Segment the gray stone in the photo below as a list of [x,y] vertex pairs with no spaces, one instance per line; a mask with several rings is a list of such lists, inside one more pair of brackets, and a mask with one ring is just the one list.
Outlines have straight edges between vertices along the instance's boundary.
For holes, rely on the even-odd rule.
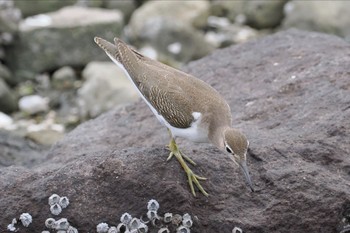
[[43,145],[49,146],[52,145],[60,140],[64,137],[64,134],[65,133],[50,129],[43,129],[45,130],[27,132],[25,136],[29,139],[38,144]]
[[350,13],[349,15],[350,7],[350,1],[289,1],[285,8],[285,12],[286,16],[283,22],[283,27],[288,28],[292,27],[301,29],[306,30],[319,31],[338,35],[344,37],[350,42]]
[[246,23],[251,26],[258,29],[271,28],[278,26],[281,22],[284,16],[283,12],[283,8],[287,0],[273,0],[275,1],[267,0],[258,0],[260,1],[253,0],[249,0],[251,1],[246,1],[244,9],[244,13],[246,17]]
[[132,15],[126,31],[126,36],[139,48],[150,45],[156,49],[159,53],[159,60],[168,63],[177,63],[175,62],[185,63],[191,60],[200,58],[212,51],[213,47],[205,41],[204,36],[200,31],[194,28],[204,27],[209,13],[209,1],[201,0],[203,1],[188,1],[184,2],[174,1],[151,1],[147,2],[136,10]]
[[24,0],[26,1],[20,0],[14,0],[14,3],[16,7],[20,9],[24,17],[50,12],[56,11],[63,7],[75,4],[78,0],[63,0],[65,1],[59,0],[40,1],[36,0],[35,1],[31,0]]
[[90,62],[83,71],[83,78],[86,80],[78,91],[78,99],[81,111],[80,112],[85,116],[95,117],[104,112],[114,107],[120,107],[134,102],[140,98],[137,92],[122,70],[118,66],[111,62]]
[[105,38],[112,38],[120,34],[123,23],[122,13],[117,10],[106,10],[93,8],[71,7],[67,7],[55,12],[30,19],[28,18],[21,23],[21,28],[19,34],[19,39],[14,46],[8,47],[6,59],[9,68],[13,71],[17,81],[25,79],[33,79],[36,73],[54,70],[60,67],[68,65],[73,66],[83,66],[93,60],[106,59],[106,57],[94,43],[93,38],[98,35]]
[[0,76],[0,110],[1,112],[10,113],[16,110],[17,110],[17,102],[15,94],[11,90],[8,86],[2,79]]
[[74,86],[74,84],[77,78],[75,72],[73,68],[69,66],[65,66],[55,71],[52,76],[52,81],[51,83],[53,88],[60,90],[69,89],[73,88]]
[[[213,46],[205,40],[205,38],[203,34],[192,27],[179,21],[173,21],[173,20],[161,17],[154,17],[146,22],[143,28],[139,30],[140,36],[139,41],[135,43],[140,47],[147,46],[153,46],[159,54],[157,59],[170,64],[178,62],[186,63],[186,62],[203,57],[213,50]],[[177,50],[172,48],[177,47]]]
[[54,193],[63,194],[69,198],[71,203],[64,214],[71,224],[83,232],[95,232],[97,224],[101,222],[112,224],[126,211],[133,216],[143,216],[147,211],[145,203],[152,198],[160,203],[160,213],[189,213],[197,218],[190,232],[231,232],[236,225],[246,232],[256,233],[267,232],[273,233],[288,232],[341,232],[349,221],[350,202],[349,161],[350,141],[348,133],[350,129],[350,70],[348,53],[350,45],[338,37],[315,33],[290,30],[260,39],[217,51],[210,55],[187,66],[186,71],[209,83],[223,95],[232,109],[234,126],[246,132],[250,142],[248,162],[256,190],[253,194],[245,185],[243,176],[227,155],[208,144],[197,144],[178,139],[179,147],[198,164],[193,168],[196,173],[209,178],[201,183],[209,193],[209,198],[199,195],[195,199],[190,192],[186,177],[176,159],[165,162],[169,152],[165,147],[168,142],[168,132],[159,123],[146,104],[141,101],[124,109],[113,110],[81,125],[52,147],[47,161],[29,170],[18,166],[0,169],[0,209],[5,209],[0,220],[0,227],[6,226],[24,208],[36,218],[28,229],[20,229],[24,233],[41,231],[48,216],[47,198]]

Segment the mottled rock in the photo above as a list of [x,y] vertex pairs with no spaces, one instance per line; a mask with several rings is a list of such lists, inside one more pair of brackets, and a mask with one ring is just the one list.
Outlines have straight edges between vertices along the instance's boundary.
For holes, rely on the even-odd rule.
[[7,51],[6,61],[10,69],[13,71],[17,81],[24,79],[33,79],[38,72],[51,71],[67,65],[72,66],[83,66],[93,60],[106,59],[106,56],[94,45],[93,38],[97,35],[106,38],[112,38],[120,33],[123,23],[122,13],[117,10],[110,10],[93,8],[73,7],[65,7],[58,11],[48,14],[25,19],[20,25],[19,39],[15,45],[7,47]]
[[83,232],[94,232],[98,223],[114,224],[125,211],[137,217],[146,211],[145,200],[155,199],[160,203],[161,217],[166,213],[187,213],[197,217],[190,232],[231,232],[234,227],[253,233],[268,232],[318,232],[325,233],[341,231],[350,210],[350,162],[349,158],[350,144],[348,133],[350,129],[350,70],[348,53],[350,45],[338,37],[315,33],[290,30],[260,39],[217,51],[203,59],[190,63],[186,70],[212,85],[225,97],[232,109],[234,126],[245,132],[250,142],[248,162],[256,190],[253,194],[246,186],[241,172],[226,155],[208,144],[196,144],[183,140],[177,141],[184,152],[197,162],[193,171],[209,179],[202,184],[211,195],[207,198],[201,195],[194,199],[189,190],[187,179],[176,159],[166,162],[168,152],[164,145],[168,143],[167,129],[160,125],[145,103],[139,102],[122,110],[114,110],[81,125],[52,147],[46,162],[30,170],[19,167],[4,168],[0,170],[0,209],[5,209],[0,220],[1,231],[5,231],[4,227],[25,208],[35,219],[28,229],[20,229],[23,233],[41,231],[48,214],[47,198],[53,193],[62,193],[70,199],[70,206],[65,210],[65,216],[73,226]]
[[0,79],[3,79],[6,83],[13,84],[12,81],[12,75],[10,71],[7,67],[0,63]]
[[62,132],[50,129],[46,129],[38,131],[33,131],[26,133],[25,137],[33,141],[38,144],[42,145],[46,145],[48,146],[52,145],[63,138],[64,136],[64,132]]
[[0,111],[7,113],[10,113],[16,110],[17,110],[17,104],[16,97],[9,87],[8,86],[3,80],[0,75]]
[[14,32],[17,30],[19,21],[21,20],[21,14],[19,10],[20,9],[15,8],[12,0],[6,0],[4,1],[0,1],[0,39],[2,38],[1,34],[4,32]]
[[0,112],[0,129],[11,129],[13,126],[13,119],[8,115],[2,112]]
[[139,99],[139,96],[132,84],[122,70],[112,62],[90,62],[83,71],[83,78],[86,80],[78,91],[79,104],[81,109],[80,112],[85,116],[95,117],[104,112],[114,107],[120,107],[134,102]]
[[307,30],[319,31],[338,35],[344,37],[350,42],[350,14],[348,13],[350,9],[350,1],[291,1],[285,6],[285,12],[286,16],[283,22],[283,27],[288,28],[292,27]]
[[132,0],[114,1],[116,0],[104,0],[103,7],[107,8],[108,9],[117,9],[123,12],[124,18],[126,22],[130,19],[130,17],[135,9],[136,9],[137,5],[136,6],[136,1]]

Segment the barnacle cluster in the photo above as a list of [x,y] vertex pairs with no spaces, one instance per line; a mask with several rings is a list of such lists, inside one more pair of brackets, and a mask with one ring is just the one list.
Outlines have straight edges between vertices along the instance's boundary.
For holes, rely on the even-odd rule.
[[[32,222],[32,216],[28,213],[22,213],[19,218],[19,219],[24,227],[28,227]],[[18,222],[16,218],[14,218],[11,223],[7,227],[8,230],[13,232],[14,231],[18,231],[18,230],[15,226],[17,223]]]
[[124,213],[120,218],[120,223],[116,226],[110,226],[106,223],[101,223],[97,225],[96,229],[98,233],[145,233],[149,232],[149,229],[156,229],[158,233],[171,233],[170,229],[174,229],[176,233],[190,233],[190,228],[192,227],[193,223],[191,216],[187,213],[182,216],[178,214],[166,213],[162,216],[158,215],[159,204],[156,200],[152,199],[147,204],[147,212],[146,214],[147,218],[145,221],[143,217],[137,218],[133,217],[128,213]]
[[237,227],[234,227],[232,231],[232,233],[242,233],[243,232],[241,228]]
[[[61,218],[57,220],[53,218],[50,218],[46,219],[45,224],[46,228],[53,230],[56,230],[57,233],[78,233],[78,231],[75,227],[71,226],[67,219],[65,218]],[[59,215],[62,211],[62,209],[66,208],[69,204],[69,199],[66,197],[61,197],[57,194],[53,194],[49,197],[48,202],[50,206],[50,210],[53,215]],[[41,232],[42,233],[49,233],[51,232],[46,230]]]
[[50,206],[50,210],[53,215],[59,215],[62,211],[62,209],[66,208],[69,204],[69,199],[66,197],[60,197],[60,196],[56,194],[52,194],[49,198],[48,202]]

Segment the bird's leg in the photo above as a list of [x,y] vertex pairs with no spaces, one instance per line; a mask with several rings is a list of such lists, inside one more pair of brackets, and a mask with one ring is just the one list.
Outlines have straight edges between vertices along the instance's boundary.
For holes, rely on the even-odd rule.
[[193,164],[194,162],[186,156],[186,158],[179,150],[174,138],[169,129],[169,131],[171,138],[169,145],[170,154],[167,160],[171,159],[174,154],[175,156],[185,171],[187,175],[190,188],[193,195],[196,196],[194,189],[193,182],[197,187],[203,194],[203,195],[208,196],[208,194],[203,188],[199,182],[199,180],[206,180],[206,178],[196,175],[188,166],[184,158],[189,162]]
[[173,151],[175,151],[175,150],[179,152],[184,159],[190,163],[195,166],[196,164],[193,160],[184,154],[179,150],[174,138],[173,137],[171,131],[168,129],[169,134],[171,139],[170,140],[168,147],[169,150],[171,151],[167,159],[168,162],[172,157],[174,155]]

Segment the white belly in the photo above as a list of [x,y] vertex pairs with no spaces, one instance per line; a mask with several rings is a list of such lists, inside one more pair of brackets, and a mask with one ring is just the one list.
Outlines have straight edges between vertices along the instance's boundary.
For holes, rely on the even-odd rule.
[[134,83],[127,71],[121,63],[120,63],[114,58],[108,54],[107,54],[113,62],[117,65],[123,70],[142,98],[147,104],[150,108],[159,121],[169,129],[174,137],[181,137],[189,140],[195,142],[208,142],[208,133],[206,129],[203,129],[197,126],[199,125],[201,120],[202,114],[197,112],[193,112],[192,114],[195,120],[189,128],[177,128],[172,126],[160,115],[158,113],[154,107],[150,104],[142,94]]

